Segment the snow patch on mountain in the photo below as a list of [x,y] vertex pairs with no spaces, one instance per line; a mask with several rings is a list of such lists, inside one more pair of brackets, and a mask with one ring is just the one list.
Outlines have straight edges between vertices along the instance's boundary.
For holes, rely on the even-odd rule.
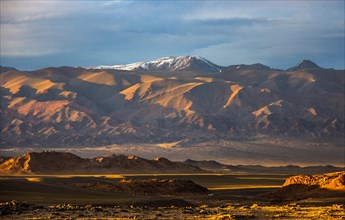
[[111,69],[131,71],[136,70],[150,70],[148,71],[156,70],[171,71],[188,70],[192,70],[196,69],[199,70],[204,69],[209,72],[221,72],[223,68],[213,63],[202,57],[198,56],[179,56],[175,57],[171,56],[167,57],[160,58],[156,60],[141,62],[137,62],[129,64],[112,65],[110,66],[103,65],[90,67],[89,69]]

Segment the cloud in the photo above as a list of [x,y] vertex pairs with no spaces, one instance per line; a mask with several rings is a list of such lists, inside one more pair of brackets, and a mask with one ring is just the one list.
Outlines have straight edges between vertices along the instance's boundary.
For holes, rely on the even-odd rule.
[[[74,10],[73,4],[70,4],[65,1],[31,1],[17,0],[15,1],[1,1],[1,24],[14,24],[19,23],[32,22],[44,20],[64,17]],[[56,10],[58,9],[65,9],[63,10]]]
[[46,39],[52,39],[61,34],[48,31],[44,33],[36,34],[35,30],[36,31],[42,31],[42,29],[35,26],[29,26],[21,24],[17,25],[9,24],[2,24],[1,36],[0,40],[1,48],[1,55],[4,56],[16,57],[27,56],[32,56],[34,57],[41,56],[63,52],[63,48],[57,46],[54,40],[52,41]]
[[110,0],[112,1],[107,1],[103,3],[103,4],[104,7],[115,6],[113,5],[118,6],[116,5],[126,2],[123,0]]
[[202,20],[225,19],[236,19],[240,18],[245,19],[262,18],[273,19],[277,19],[285,17],[295,11],[298,7],[295,3],[291,5],[291,2],[285,1],[276,2],[270,1],[252,1],[248,2],[244,1],[226,1],[216,4],[210,1],[205,1],[202,5],[183,17],[187,20]]
[[[156,58],[163,56],[194,54],[204,56],[214,62],[223,65],[228,65],[239,62],[243,63],[262,62],[278,67],[294,61],[297,57],[310,58],[314,57],[327,65],[331,64],[330,60],[339,67],[344,66],[343,58],[344,20],[344,2],[340,1],[291,1],[251,1],[201,1],[195,2],[183,1],[25,1],[1,1],[1,51],[2,65],[23,61],[23,68],[31,68],[44,67],[48,65],[64,65],[69,64],[87,66],[91,65],[125,63]],[[32,62],[32,66],[22,60],[23,56]],[[49,60],[44,57],[49,56]]]
[[237,63],[252,63],[261,62],[277,68],[285,68],[295,63],[300,59],[312,59],[327,67],[331,65],[335,65],[339,68],[344,68],[344,58],[343,49],[338,49],[344,47],[344,28],[343,24],[344,12],[338,9],[340,2],[329,2],[330,4],[310,2],[297,2],[285,8],[272,4],[263,4],[258,7],[248,8],[248,5],[242,8],[243,10],[242,18],[239,19],[238,8],[226,10],[226,7],[215,10],[202,12],[202,10],[196,13],[201,15],[197,18],[192,14],[189,19],[210,23],[214,26],[232,26],[228,29],[228,41],[194,49],[192,53],[207,57],[212,60],[217,60],[220,65],[227,65]]
[[[61,28],[54,28],[54,24],[60,19],[66,19],[74,9],[64,1],[1,1],[1,34],[0,38],[1,48],[1,56],[14,57],[37,57],[66,52],[59,42],[64,39],[64,33],[57,30]],[[56,10],[65,8],[65,10]]]
[[2,21],[2,24],[15,24],[29,22],[39,21],[44,20],[61,17],[65,15],[64,13],[56,12],[54,13],[48,13],[38,14],[26,16],[15,18],[11,20],[12,19]]

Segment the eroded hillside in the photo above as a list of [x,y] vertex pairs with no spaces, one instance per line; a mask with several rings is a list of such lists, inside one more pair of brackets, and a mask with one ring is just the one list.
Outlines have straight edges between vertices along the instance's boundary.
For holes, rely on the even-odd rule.
[[[250,140],[257,137],[310,139],[322,144],[324,140],[337,140],[339,144],[344,138],[344,70],[324,69],[314,65],[309,68],[309,62],[303,61],[300,65],[286,71],[272,69],[261,64],[231,66],[216,72],[183,71],[141,70],[129,71],[109,69],[88,69],[67,67],[49,68],[33,71],[20,71],[13,68],[1,68],[1,144],[4,148],[39,147],[45,148],[64,147],[95,147],[108,145],[139,144],[154,144],[165,149],[177,146],[198,146],[203,143],[217,147],[234,144],[233,140]],[[336,150],[331,154],[338,155],[340,148],[336,146]],[[175,158],[181,160],[194,157],[189,155],[183,158]],[[265,146],[275,145],[274,140]],[[217,159],[215,158],[194,158],[198,159]],[[163,153],[155,155],[167,155]]]

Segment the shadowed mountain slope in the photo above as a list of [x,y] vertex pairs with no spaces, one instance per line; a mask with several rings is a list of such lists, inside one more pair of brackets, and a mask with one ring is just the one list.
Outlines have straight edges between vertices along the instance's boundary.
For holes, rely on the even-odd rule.
[[34,152],[25,154],[21,156],[5,160],[0,165],[0,175],[17,174],[91,174],[114,173],[192,173],[207,172],[195,166],[189,165],[179,162],[173,162],[164,158],[157,158],[153,160],[150,160],[134,156],[116,155],[111,155],[89,159],[81,158],[71,153],[43,151],[45,152],[38,153]]
[[207,160],[200,161],[188,159],[183,162],[186,164],[196,166],[206,170],[217,172],[226,173],[254,173],[284,174],[297,174],[301,173],[306,174],[313,174],[324,173],[344,171],[345,167],[336,167],[328,165],[326,166],[310,166],[302,167],[293,165],[283,166],[270,166],[270,167],[258,165],[229,165],[223,164],[213,160]]
[[[243,65],[238,68],[228,68],[218,72],[199,66],[204,71],[197,71],[186,68],[166,71],[159,68],[151,71],[103,69],[88,69],[67,67],[49,68],[33,71],[21,71],[11,68],[6,69],[1,74],[1,145],[6,148],[17,147],[70,147],[99,146],[129,143],[176,143],[191,145],[197,142],[202,142],[248,138],[265,135],[271,137],[318,138],[322,139],[329,138],[344,139],[344,93],[345,83],[343,70],[317,68],[304,60],[299,68],[290,71],[274,70],[261,64]],[[201,58],[190,57],[191,60],[195,59],[202,60]]]
[[318,69],[322,68],[320,67],[316,64],[313,62],[309,60],[303,60],[303,61],[295,65],[295,66],[288,69],[286,70],[291,71],[293,71],[307,69]]

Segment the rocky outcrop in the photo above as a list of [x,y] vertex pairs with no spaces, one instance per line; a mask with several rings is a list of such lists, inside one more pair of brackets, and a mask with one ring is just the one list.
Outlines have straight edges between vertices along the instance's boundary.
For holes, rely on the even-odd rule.
[[287,179],[283,185],[283,187],[285,187],[291,185],[298,185],[315,186],[326,189],[344,191],[345,189],[345,172],[337,172],[333,173],[330,173],[318,175],[300,175],[291,177]]
[[10,158],[6,157],[0,156],[0,164],[8,159]]
[[134,194],[140,193],[151,194],[171,195],[182,194],[207,194],[209,191],[205,188],[197,184],[190,180],[165,179],[150,179],[140,180],[128,179],[124,179],[116,183],[102,182],[86,183],[82,183],[78,185],[80,187],[97,190],[106,191],[110,191]]
[[40,153],[34,152],[28,153],[21,156],[9,159],[0,164],[0,174],[19,174],[40,173],[49,172],[53,173],[57,173],[65,171],[68,173],[72,170],[82,169],[87,167],[92,164],[89,161],[70,153],[60,152],[56,152],[44,151]]
[[294,165],[280,166],[273,166],[251,165],[233,165],[223,164],[213,160],[202,160],[202,161],[187,159],[183,163],[191,165],[196,166],[202,169],[218,172],[231,173],[256,173],[279,174],[290,174],[292,175],[300,173],[309,174],[336,172],[343,171],[345,168],[343,167],[337,167],[329,165],[323,166],[307,166],[303,167]]
[[345,198],[345,172],[336,172],[334,173],[330,173],[315,175],[301,175],[293,176],[287,179],[284,184],[282,188],[276,191],[263,195],[264,198],[275,201],[285,201],[300,200],[310,198],[327,198],[334,197]]

